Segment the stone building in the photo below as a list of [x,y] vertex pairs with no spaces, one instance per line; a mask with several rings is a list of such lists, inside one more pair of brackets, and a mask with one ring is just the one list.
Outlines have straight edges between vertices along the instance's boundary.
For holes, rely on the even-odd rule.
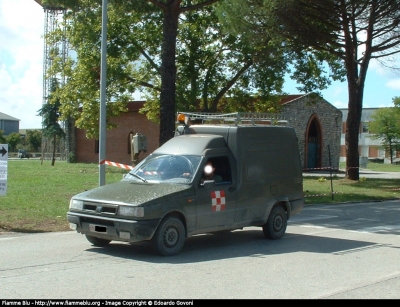
[[299,146],[302,162],[303,169],[308,170],[324,168],[330,168],[337,169],[339,168],[342,119],[342,112],[324,99],[311,94],[303,95],[289,95],[281,101],[283,108],[282,115],[295,130],[299,141]]
[[[289,95],[281,101],[283,108],[281,115],[288,121],[288,125],[293,126],[298,137],[303,169],[308,170],[332,167],[334,170],[339,168],[340,147],[342,120],[342,115],[341,111],[322,98],[316,98],[311,94],[303,95]],[[135,101],[128,104],[129,111],[112,120],[118,127],[107,131],[106,140],[106,160],[123,165],[133,165],[130,141],[130,136],[138,133],[147,137],[147,152],[140,152],[139,159],[143,159],[159,146],[159,125],[148,120],[145,115],[137,113],[145,101]],[[75,156],[77,162],[90,163],[98,163],[99,147],[99,141],[86,138],[85,131],[75,128],[74,136],[76,141]]]

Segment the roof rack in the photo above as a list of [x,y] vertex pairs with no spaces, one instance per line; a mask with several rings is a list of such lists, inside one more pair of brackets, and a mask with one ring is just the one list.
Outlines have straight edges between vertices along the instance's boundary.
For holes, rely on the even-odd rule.
[[224,113],[211,113],[199,112],[195,113],[187,112],[177,112],[178,114],[182,114],[193,122],[200,121],[203,123],[208,122],[217,123],[215,122],[224,123],[245,124],[254,124],[277,125],[288,125],[288,121],[281,115],[272,113],[244,112]]

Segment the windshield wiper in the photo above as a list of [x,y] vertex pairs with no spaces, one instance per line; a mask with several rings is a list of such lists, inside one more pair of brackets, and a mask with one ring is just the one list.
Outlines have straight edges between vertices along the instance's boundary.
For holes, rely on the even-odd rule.
[[147,183],[147,180],[144,178],[134,173],[128,173],[131,175],[137,178],[146,183]]

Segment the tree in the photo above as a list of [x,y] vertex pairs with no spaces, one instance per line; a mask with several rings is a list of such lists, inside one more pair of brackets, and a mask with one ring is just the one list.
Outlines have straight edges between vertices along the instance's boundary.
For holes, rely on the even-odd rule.
[[38,151],[42,141],[42,133],[40,130],[36,129],[34,130],[27,130],[26,133],[26,139],[30,146],[34,151]]
[[0,130],[0,142],[1,144],[5,144],[6,142],[6,138],[4,136],[4,130]]
[[6,140],[10,147],[10,151],[16,151],[16,148],[19,143],[21,143],[21,136],[20,134],[16,132],[11,132],[6,138]]
[[[141,55],[146,59],[147,55],[135,39],[126,42],[123,37],[132,37],[132,24],[139,28],[148,17],[151,22],[162,17],[162,27],[161,48],[158,54],[158,60],[153,62],[153,68],[158,70],[160,77],[160,83],[147,86],[159,89],[160,145],[172,137],[175,127],[175,121],[176,67],[175,62],[177,33],[180,15],[185,12],[197,10],[205,6],[210,5],[220,0],[189,0],[185,1],[181,0],[162,1],[157,0],[111,1],[114,7],[121,9],[110,13],[109,18],[118,22],[114,23],[110,22],[108,45],[107,71],[111,76],[114,72],[117,77],[125,77],[125,82],[138,78],[135,82],[143,85],[147,82],[137,75],[130,75],[135,65],[134,61]],[[75,36],[69,41],[74,47],[79,59],[83,54],[92,61],[79,61],[78,65],[87,67],[83,70],[75,71],[67,81],[70,86],[77,86],[78,81],[82,87],[79,91],[75,91],[74,98],[65,96],[65,91],[59,95],[63,103],[62,112],[64,117],[71,115],[75,118],[80,118],[76,122],[77,126],[84,126],[83,121],[92,121],[91,130],[86,130],[91,137],[98,135],[98,131],[95,125],[99,108],[94,102],[98,96],[85,96],[88,91],[99,90],[100,62],[99,44],[101,11],[98,1],[52,0],[50,4],[58,4],[73,9],[66,15],[73,23],[65,24],[66,30],[82,32],[82,28],[86,31],[85,36],[91,43],[85,44],[81,37]],[[108,77],[111,81],[108,87],[108,97],[113,97],[113,101],[107,103],[107,119],[126,110],[126,104],[130,97],[126,91],[136,89],[137,84],[124,86]],[[71,70],[75,63],[70,58],[62,69],[66,71]],[[58,29],[55,35],[48,40],[62,40],[62,30]],[[68,99],[67,104],[81,104],[80,108],[69,109],[64,103]],[[83,118],[76,114],[81,111],[93,114],[93,116]],[[151,37],[159,34],[147,32]],[[88,82],[94,79],[98,79],[96,83]],[[61,66],[61,61],[53,67]],[[86,84],[82,84],[79,80],[85,80]],[[121,53],[122,49],[128,53]],[[93,59],[97,59],[94,66]],[[79,14],[75,19],[74,14]],[[123,56],[128,56],[129,61]],[[140,36],[140,32],[134,32]],[[159,67],[157,61],[161,62]],[[118,12],[123,14],[114,14]]]
[[395,155],[396,151],[400,149],[400,112],[396,112],[393,108],[383,108],[377,110],[373,113],[371,117],[371,121],[369,125],[369,132],[372,133],[371,138],[374,139],[380,139],[387,154],[389,155],[391,164],[393,164],[393,158]]
[[395,107],[397,107],[396,111],[397,110],[400,109],[400,96],[397,96],[393,98],[392,101]]
[[[307,62],[307,64],[321,64],[328,58],[333,77],[342,78],[342,72],[335,59],[340,61],[345,69],[348,88],[348,108],[347,129],[345,138],[346,148],[347,179],[359,180],[359,169],[358,136],[362,110],[364,86],[370,61],[375,60],[387,66],[394,55],[400,53],[400,2],[396,0],[321,0],[317,1],[301,0],[246,0],[244,5],[242,0],[231,0],[230,5],[240,5],[247,8],[251,8],[242,19],[253,27],[264,28],[268,33],[281,37],[283,42],[296,53],[311,53],[318,61]],[[299,81],[307,86],[307,74],[293,75]],[[305,71],[317,73],[323,65]],[[304,67],[305,63],[299,62],[298,64]]]
[[[177,39],[177,45],[176,64],[177,68],[176,85],[176,109],[182,111],[196,111],[213,112],[222,111],[226,112],[247,111],[277,112],[279,107],[278,102],[282,87],[285,68],[285,58],[280,49],[270,43],[262,47],[255,48],[240,36],[224,33],[213,6],[209,6],[201,10],[186,12],[180,23],[180,30]],[[153,119],[159,116],[159,107],[153,96],[148,98],[145,107],[141,110]],[[261,51],[265,54],[260,56]]]
[[[192,111],[202,110],[209,112],[221,111],[230,112],[240,111],[267,112],[274,113],[279,112],[279,102],[285,75],[290,57],[279,40],[274,40],[271,36],[265,35],[261,44],[254,44],[249,36],[227,33],[223,29],[215,13],[215,5],[205,5],[193,10],[191,4],[208,3],[203,1],[174,1],[183,3],[179,19],[179,33],[173,41],[176,46],[174,62],[175,70],[175,86],[168,86],[168,95],[174,96],[174,103],[169,99],[164,107],[161,98],[167,96],[162,90],[163,78],[163,45],[166,38],[159,34],[164,32],[166,20],[164,12],[151,2],[143,0],[134,2],[111,1],[108,8],[109,21],[107,55],[107,127],[112,128],[109,119],[126,110],[126,103],[132,99],[132,94],[139,89],[146,99],[145,107],[140,110],[150,119],[160,123],[160,144],[172,136],[175,126],[175,110]],[[49,75],[64,75],[67,83],[52,93],[60,98],[62,119],[74,118],[77,128],[85,129],[88,137],[98,137],[100,58],[101,11],[98,0],[78,1],[73,10],[67,10],[65,27],[69,49],[75,51],[75,58],[71,57],[63,64],[61,55],[55,56]],[[316,88],[327,82],[318,73],[311,77],[307,74],[304,78]],[[63,38],[61,29],[57,29],[45,38],[50,42],[59,42]],[[169,109],[172,113],[168,116],[163,110]],[[164,122],[169,124],[161,124],[164,117],[169,117]],[[169,78],[172,74],[164,72]],[[302,56],[309,59],[308,54]]]
[[183,0],[172,0],[168,1],[154,0],[147,0],[151,3],[155,5],[162,10],[164,16],[161,55],[161,65],[160,69],[161,79],[160,108],[160,137],[159,141],[160,145],[164,144],[168,140],[173,137],[175,128],[175,113],[176,73],[176,66],[175,62],[176,52],[176,44],[178,29],[180,15],[184,12],[197,10],[205,6],[212,4],[220,0],[213,0],[197,1],[198,3],[192,5],[191,3],[196,1],[187,1],[185,5],[181,6]]
[[[162,1],[110,1],[108,12],[109,19],[107,55],[107,127],[112,128],[108,119],[126,110],[126,103],[131,100],[134,92],[140,90],[146,98],[146,104],[142,110],[149,119],[160,122],[160,144],[172,136],[175,125],[175,110],[196,111],[200,108],[205,111],[241,111],[245,110],[277,112],[279,97],[273,94],[280,94],[286,67],[286,59],[280,48],[272,41],[256,48],[240,36],[224,33],[211,4],[217,1],[170,1],[167,7]],[[67,11],[65,28],[69,49],[74,51],[75,57],[71,57],[63,64],[61,55],[54,57],[50,75],[63,74],[66,78],[66,84],[52,93],[60,98],[62,118],[74,117],[77,127],[86,130],[88,137],[98,137],[100,56],[101,10],[98,1],[86,0],[73,5],[69,4],[72,9]],[[172,30],[173,37],[172,41],[164,42],[171,39],[164,27],[179,15],[179,35]],[[57,29],[45,38],[50,42],[57,42],[63,38],[61,29]],[[173,49],[174,57],[171,61],[170,44],[175,44]],[[174,87],[169,84],[171,75],[175,81]],[[253,103],[249,103],[249,97],[254,97]],[[173,2],[177,6],[169,9]],[[159,7],[152,3],[159,2]],[[167,69],[174,69],[173,74]],[[62,0],[52,2],[62,3]]]
[[[43,105],[41,109],[38,110],[38,115],[43,117],[42,125],[43,129],[42,132],[43,136],[47,138],[52,139],[53,149],[52,157],[52,161],[51,165],[54,166],[55,162],[55,156],[57,144],[57,139],[65,138],[65,133],[61,126],[59,121],[60,115],[60,110],[59,112],[60,105],[60,101],[58,97],[50,95],[47,100],[48,102]],[[55,92],[58,87],[58,81],[54,78],[51,82],[50,89],[50,93]]]

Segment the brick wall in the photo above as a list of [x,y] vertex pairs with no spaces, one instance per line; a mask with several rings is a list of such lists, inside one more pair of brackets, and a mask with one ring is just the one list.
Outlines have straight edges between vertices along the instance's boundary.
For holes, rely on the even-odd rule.
[[[147,151],[144,153],[140,153],[139,159],[142,159],[160,146],[158,146],[159,138],[159,125],[147,119],[146,115],[140,114],[137,111],[143,106],[143,102],[133,102],[128,105],[129,109],[128,113],[122,113],[119,117],[111,119],[118,127],[106,131],[106,160],[127,165],[132,165],[129,138],[130,133],[134,134],[139,133],[145,135],[147,139]],[[96,150],[96,140],[87,138],[84,130],[80,129],[76,129],[75,133],[76,141],[76,156],[77,162],[84,163],[99,163],[99,154]]]

